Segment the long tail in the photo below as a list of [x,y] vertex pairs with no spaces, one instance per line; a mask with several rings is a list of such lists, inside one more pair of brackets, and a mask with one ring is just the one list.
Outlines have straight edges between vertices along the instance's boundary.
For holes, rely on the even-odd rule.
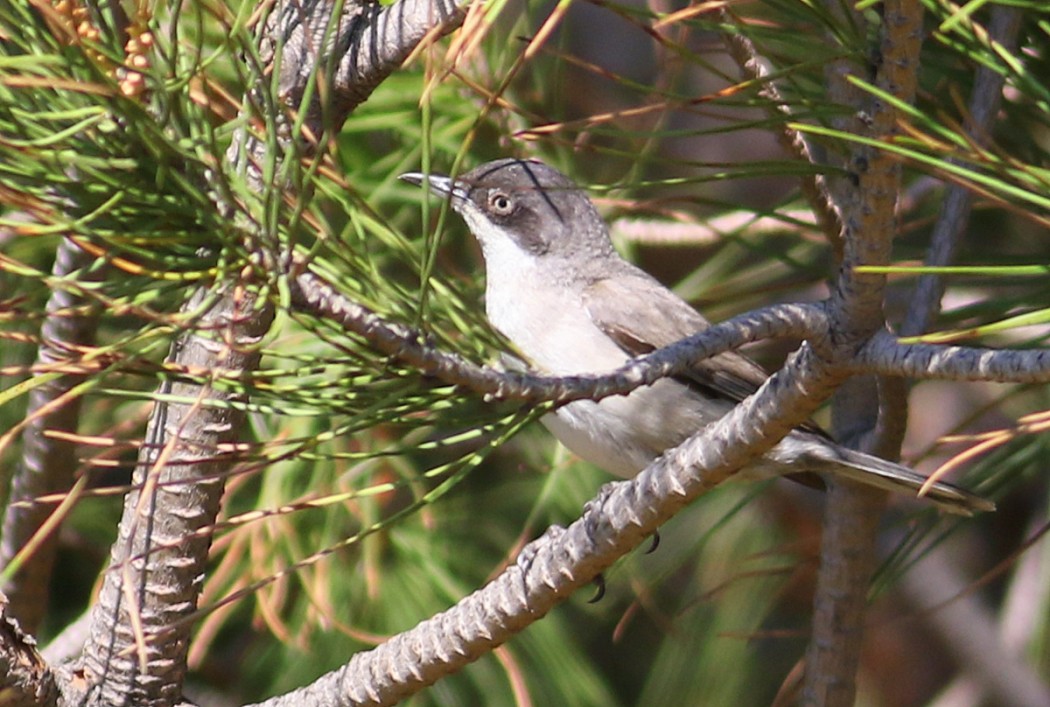
[[[847,449],[837,445],[821,445],[808,451],[807,462],[812,461],[811,471],[837,474],[864,484],[892,492],[916,495],[920,488],[927,482],[927,478],[907,467],[867,454]],[[948,483],[938,482],[931,486],[922,498],[929,500],[945,511],[960,515],[971,516],[975,513],[996,510],[993,502]]]

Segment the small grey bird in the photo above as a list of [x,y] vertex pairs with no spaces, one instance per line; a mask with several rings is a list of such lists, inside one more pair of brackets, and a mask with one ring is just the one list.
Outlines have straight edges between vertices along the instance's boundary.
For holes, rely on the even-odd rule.
[[[629,360],[704,330],[710,324],[696,310],[642,270],[622,259],[613,247],[604,222],[587,195],[562,173],[536,160],[502,159],[482,165],[458,178],[410,173],[400,178],[417,186],[428,182],[431,192],[448,198],[481,245],[486,266],[486,313],[493,326],[513,342],[534,368],[549,376],[612,372]],[[568,449],[618,477],[632,477],[665,451],[722,416],[761,385],[768,374],[747,357],[731,351],[699,362],[685,378],[664,379],[626,395],[569,403],[543,418],[543,423]],[[906,467],[839,446],[813,424],[795,430],[747,469],[758,474],[835,473],[880,488],[914,493],[926,479]],[[964,515],[995,508],[992,503],[951,485],[938,482],[926,496],[947,511]]]

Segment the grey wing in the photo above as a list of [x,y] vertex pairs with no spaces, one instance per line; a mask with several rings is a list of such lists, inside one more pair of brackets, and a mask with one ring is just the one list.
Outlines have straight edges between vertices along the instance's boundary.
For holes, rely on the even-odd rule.
[[[598,280],[584,290],[585,307],[596,325],[631,356],[642,355],[702,331],[711,325],[689,305],[644,273],[630,266],[630,272],[612,279]],[[816,436],[807,459],[812,471],[831,471],[872,486],[898,492],[902,489],[918,490],[927,480],[908,468],[865,454],[823,442],[831,438],[814,423],[806,423],[799,428]],[[728,352],[696,363],[681,381],[708,394],[739,401],[754,392],[767,377],[765,371],[749,359],[735,352]],[[931,489],[930,498],[945,510],[970,516],[974,510],[994,510],[995,504],[949,484],[937,483]],[[803,472],[790,474],[788,478],[812,486],[824,486],[819,476]]]
[[[593,282],[583,291],[584,303],[592,321],[630,356],[642,355],[702,331],[710,326],[709,322],[692,307],[643,272],[639,271]],[[738,402],[755,392],[768,376],[760,366],[737,352],[726,352],[699,362],[692,367],[686,376],[690,384],[697,386],[706,393]]]

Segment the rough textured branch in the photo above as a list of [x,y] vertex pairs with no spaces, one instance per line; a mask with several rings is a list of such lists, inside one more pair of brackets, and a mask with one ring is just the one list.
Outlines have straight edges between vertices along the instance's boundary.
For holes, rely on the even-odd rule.
[[[306,0],[302,2],[284,2],[267,19],[266,40],[261,48],[261,56],[268,65],[276,58],[278,42],[284,43],[279,60],[282,105],[298,108],[319,67],[323,90],[315,92],[307,110],[307,124],[316,130],[327,115],[329,124],[338,127],[355,108],[367,99],[378,85],[400,65],[427,35],[439,37],[458,27],[462,21],[466,4],[463,0],[402,0],[386,8],[377,2],[358,2],[334,3],[327,0]],[[333,10],[341,8],[341,15],[333,18]]]
[[0,605],[0,673],[3,677],[0,689],[0,702],[6,707],[49,707],[56,704],[59,697],[59,691],[53,674],[37,652],[33,639],[20,629],[17,621],[8,615],[6,606]]
[[[875,564],[875,537],[886,495],[833,479],[829,484],[811,638],[806,655],[806,673],[802,703],[811,707],[850,707],[854,704],[868,586]],[[833,191],[842,219],[844,248],[842,261],[829,303],[831,359],[842,364],[854,358],[857,350],[884,326],[884,278],[856,272],[856,266],[888,263],[896,229],[896,206],[901,184],[901,164],[885,153],[866,146],[853,146],[845,165],[852,179],[838,180]],[[906,103],[913,102],[918,78],[923,12],[921,4],[902,0],[883,2],[875,83],[883,91]],[[828,95],[852,111],[839,127],[863,135],[890,139],[898,129],[898,111],[885,100],[859,92],[847,77],[863,68],[845,61],[828,69]],[[836,432],[876,427],[878,407],[869,403],[877,389],[874,381],[851,381],[852,395],[838,395],[833,409]],[[863,29],[867,18],[834,2],[827,3],[831,12],[848,14],[845,20]],[[899,440],[881,439],[871,445],[881,453],[898,453]],[[859,396],[855,387],[864,385]]]
[[[792,111],[768,73],[751,39],[742,33],[726,32],[723,36],[731,55],[747,78],[758,82],[761,86],[758,94],[766,100],[767,111],[779,118],[792,119]],[[842,237],[843,227],[841,215],[829,192],[825,178],[821,174],[805,175],[800,178],[801,191],[812,209],[818,224],[833,246],[837,259],[841,259],[843,247]],[[790,128],[785,120],[776,132],[777,141],[787,153],[808,164],[816,163],[805,140],[799,131]],[[718,11],[724,22],[730,26],[739,25],[740,21],[734,17],[728,8],[724,7]]]
[[[245,413],[227,405],[239,396],[192,383],[174,383],[165,392],[192,403],[157,402],[148,426],[148,431],[133,478],[133,490],[125,498],[124,511],[99,599],[92,611],[91,633],[80,668],[89,686],[87,704],[173,704],[180,699],[191,626],[178,620],[195,610],[211,537],[201,530],[214,524],[224,487],[222,472],[234,461],[219,448],[239,438]],[[259,365],[258,343],[272,322],[272,313],[254,307],[254,298],[245,291],[235,292],[232,283],[202,317],[197,328],[174,343],[170,360],[192,370],[248,371]],[[211,295],[202,289],[187,303],[190,310],[201,307]]]
[[1008,383],[1050,383],[1050,351],[1044,349],[1022,350],[1000,350],[925,344],[902,344],[890,332],[879,332],[859,351],[851,366],[857,371],[869,371],[889,375],[926,379],[985,381]]
[[516,563],[485,587],[468,596],[451,609],[425,621],[372,650],[355,656],[346,666],[301,689],[260,704],[270,707],[318,703],[323,698],[329,707],[391,705],[473,661],[540,618],[617,559],[643,541],[687,503],[731,476],[733,472],[775,445],[789,430],[809,417],[840,380],[831,375],[807,346],[799,355],[750,398],[719,421],[661,457],[631,481],[609,484],[587,507],[583,516],[564,530],[555,527],[523,550]]
[[[204,385],[179,383],[164,391],[190,403],[157,403],[134,477],[135,490],[127,496],[119,532],[97,606],[92,611],[91,636],[79,667],[84,679],[71,691],[70,699],[91,704],[173,704],[180,701],[191,623],[179,620],[195,611],[210,541],[206,528],[214,523],[223,489],[224,472],[234,460],[218,451],[240,435],[244,413],[228,406],[235,396]],[[287,116],[297,109],[316,78],[307,129],[338,128],[351,110],[369,95],[431,29],[449,30],[458,20],[457,5],[421,0],[404,0],[390,7],[319,2],[284,2],[274,6],[262,35],[260,51],[266,66],[258,78],[265,83],[268,70],[279,71],[279,102],[284,110],[265,123],[277,131],[277,143],[283,151],[302,143],[290,134]],[[195,326],[174,343],[168,360],[194,370],[243,371],[258,367],[257,344],[274,319],[272,303],[257,302],[248,282],[236,281],[216,285],[216,293],[202,287],[188,299],[186,311],[206,310]],[[234,138],[227,155],[227,168],[242,170],[251,186],[259,190],[275,188],[263,183],[261,164],[281,157],[265,153],[270,144],[244,128]],[[276,255],[262,233],[252,231],[249,224],[246,247],[264,261]],[[223,197],[215,197],[216,207],[236,220],[239,215]],[[263,85],[249,90],[266,107]],[[86,681],[87,696],[75,694]],[[331,17],[336,7],[344,9],[341,17]]]
[[780,336],[812,337],[824,334],[825,320],[822,306],[794,304],[772,306],[731,319],[673,345],[634,360],[616,372],[606,375],[555,377],[503,372],[471,363],[454,354],[443,352],[426,343],[422,334],[402,325],[388,321],[338,292],[312,272],[302,271],[291,282],[292,305],[297,309],[335,322],[366,339],[375,349],[446,383],[462,386],[482,395],[503,399],[541,400],[565,403],[585,398],[598,399],[627,392],[665,377],[679,374],[696,361],[757,341]]

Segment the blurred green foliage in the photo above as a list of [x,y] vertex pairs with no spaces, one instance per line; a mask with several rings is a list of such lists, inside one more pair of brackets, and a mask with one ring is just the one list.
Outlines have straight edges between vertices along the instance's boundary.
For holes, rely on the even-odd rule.
[[[249,122],[236,103],[263,81],[247,7],[214,3],[124,9],[155,37],[141,95],[122,94],[124,42],[111,17],[91,15],[99,36],[79,37],[41,7],[14,3],[0,7],[0,304],[1,428],[14,429],[25,415],[25,391],[44,303],[54,287],[69,288],[100,313],[97,359],[80,432],[112,439],[118,454],[83,446],[83,467],[98,491],[126,483],[160,381],[201,375],[162,365],[173,337],[196,318],[180,311],[193,289],[255,265],[246,234],[297,252],[343,293],[393,321],[419,327],[436,345],[485,363],[507,348],[483,318],[481,263],[475,246],[447,208],[395,179],[406,170],[458,171],[507,153],[540,156],[591,188],[608,217],[689,223],[742,213],[747,217],[715,239],[675,246],[633,241],[631,255],[716,319],[770,301],[820,298],[831,267],[828,245],[804,214],[797,178],[814,168],[780,154],[771,137],[786,121],[726,57],[719,36],[745,32],[766,58],[796,122],[810,126],[821,150],[838,151],[847,137],[820,127],[842,111],[823,96],[824,66],[844,56],[866,66],[879,15],[870,7],[856,27],[811,3],[770,0],[732,8],[738,20],[728,25],[712,12],[662,13],[635,3],[509,5],[476,32],[477,48],[451,57],[445,52],[461,35],[440,41],[382,84],[340,130],[329,155],[272,151],[259,194],[223,159],[232,135],[247,126],[263,135],[276,124],[272,101],[259,101]],[[540,411],[486,402],[375,354],[359,336],[286,307],[287,272],[265,272],[260,287],[280,306],[260,370],[220,378],[219,384],[248,394],[248,444],[232,473],[203,604],[208,610],[192,658],[197,678],[247,700],[284,692],[344,663],[349,655],[444,609],[486,581],[550,523],[569,523],[607,477],[560,452],[533,420]],[[499,651],[410,701],[420,705],[525,704],[585,705],[768,704],[804,648],[818,496],[810,491],[739,483],[703,498],[664,529],[658,551],[630,557],[608,574],[608,595],[595,606],[576,598]],[[1038,0],[1012,2],[1024,15],[1020,52],[990,45],[980,30],[990,8],[966,15],[950,4],[929,0],[919,99],[898,149],[914,194],[902,212],[901,261],[917,261],[925,251],[944,176],[974,187],[979,199],[961,261],[971,265],[1046,263],[1049,17]],[[977,554],[1001,558],[1047,500],[1041,438],[1027,435],[968,471],[967,480],[1022,512],[1012,521],[981,519],[959,525],[907,504],[888,523],[909,533],[879,575],[879,592],[915,557],[953,532]],[[1045,280],[953,276],[940,328],[972,327],[1045,307]],[[55,595],[52,633],[72,617],[63,607],[84,601],[120,510],[111,497],[88,497],[67,521],[66,550],[84,544],[56,583],[76,575],[81,586]],[[983,148],[962,132],[965,103],[978,65],[1008,78],[1004,105]],[[67,236],[106,262],[103,278],[56,281],[48,274],[54,249]],[[974,413],[955,416],[967,430],[1011,423],[996,392],[964,401]],[[995,344],[1042,345],[1045,331],[1009,329]],[[1044,410],[1043,392],[1010,392],[1010,409]],[[1028,649],[1047,665],[1046,614]],[[899,278],[889,317],[899,319],[911,281]],[[545,44],[532,38],[565,8],[563,22]],[[913,690],[927,698],[943,676],[932,670]],[[895,704],[884,685],[863,704]],[[0,458],[11,469],[19,452],[13,441]],[[760,217],[779,226],[753,230]]]

